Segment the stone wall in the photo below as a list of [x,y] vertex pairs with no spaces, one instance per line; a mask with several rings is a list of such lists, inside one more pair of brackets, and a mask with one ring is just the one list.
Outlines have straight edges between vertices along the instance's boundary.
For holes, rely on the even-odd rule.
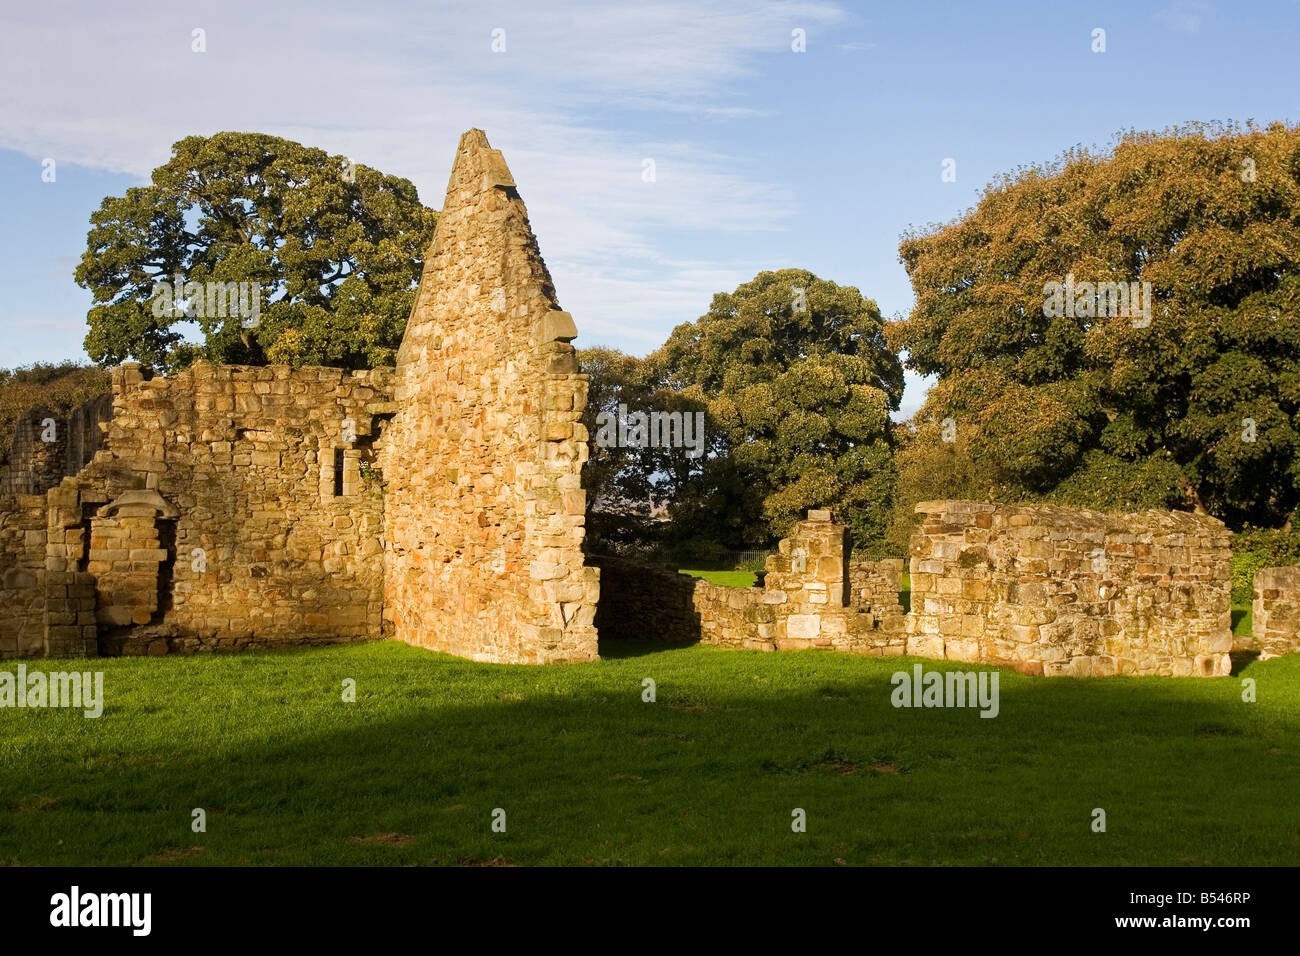
[[42,495],[66,476],[74,475],[89,463],[104,441],[103,424],[111,418],[112,396],[105,394],[80,405],[64,418],[43,407],[31,408],[18,419],[6,463],[0,470],[0,497],[20,495]]
[[1219,676],[1231,671],[1229,531],[1215,519],[1177,511],[1119,515],[1047,506],[1024,507],[956,501],[922,502],[915,507],[926,518],[912,539],[911,596],[908,653],[921,656],[1003,664],[1032,673],[1087,675],[1140,674]]
[[700,615],[695,606],[697,579],[677,572],[609,555],[587,557],[588,564],[600,571],[600,596],[596,609],[595,624],[601,640],[650,639],[668,642],[697,642],[701,636]]
[[1255,574],[1252,608],[1253,645],[1259,652],[1261,659],[1267,659],[1289,653],[1300,653],[1300,566],[1260,568]]
[[694,587],[693,602],[699,618],[699,641],[708,644],[737,649],[772,651],[777,649],[776,611],[764,601],[765,590],[759,587],[735,588],[698,580]]
[[[667,640],[696,641],[729,648],[763,650],[825,649],[868,654],[903,653],[905,620],[897,601],[902,561],[850,564],[847,527],[833,522],[829,511],[812,511],[767,559],[763,587],[728,587],[620,559],[597,557],[589,559],[602,569],[602,592],[596,620],[602,637],[660,637]],[[851,575],[857,574],[857,601],[851,601]]]
[[[17,421],[7,460],[0,472],[0,496],[41,495],[62,477],[66,429],[60,428],[58,419],[51,410],[39,406],[26,411]],[[42,440],[51,426],[54,436],[54,441]]]
[[43,494],[0,498],[0,659],[43,656],[45,646],[44,623],[46,528],[46,502]]
[[587,378],[577,372],[573,319],[562,311],[508,168],[480,130],[471,130],[461,138],[439,221],[398,358],[395,397],[399,408],[382,461],[385,473],[396,477],[386,501],[387,555],[385,606],[396,639],[477,660],[532,663],[593,660],[598,656],[594,615],[599,591],[597,568],[583,566],[585,499],[579,472],[587,456],[587,434],[579,420],[587,398]]
[[62,476],[74,476],[89,464],[105,443],[108,422],[112,419],[113,397],[110,392],[83,403],[73,410],[66,419],[61,430],[66,434]]
[[850,592],[849,599],[851,604],[869,611],[878,619],[898,617],[905,612],[899,601],[904,565],[903,559],[885,559],[879,561],[851,560],[849,567]]
[[377,426],[393,411],[388,386],[390,369],[356,372],[319,368],[213,366],[202,362],[170,378],[149,378],[130,362],[113,372],[114,411],[105,446],[80,474],[49,494],[72,498],[51,503],[51,523],[60,512],[62,529],[50,545],[50,570],[95,576],[100,646],[107,653],[157,653],[377,638],[381,635],[383,495],[379,477],[362,478],[376,454]]
[[[724,647],[766,650],[825,649],[873,655],[905,655],[996,664],[1035,674],[1087,676],[1118,673],[1217,676],[1230,672],[1229,532],[1216,520],[1183,513],[1110,514],[1042,506],[1022,507],[964,502],[926,502],[917,507],[926,518],[912,541],[912,613],[905,615],[899,601],[902,561],[855,562],[849,558],[847,529],[824,511],[811,511],[769,557],[763,587],[731,588],[696,580],[693,584],[694,623],[673,611],[674,635]],[[684,585],[656,570],[609,566],[606,593],[616,587],[623,594],[613,615],[625,622],[654,619],[654,604],[669,603]],[[1266,629],[1276,622],[1273,654],[1293,650],[1300,613],[1300,567],[1259,578],[1268,606],[1255,611]]]

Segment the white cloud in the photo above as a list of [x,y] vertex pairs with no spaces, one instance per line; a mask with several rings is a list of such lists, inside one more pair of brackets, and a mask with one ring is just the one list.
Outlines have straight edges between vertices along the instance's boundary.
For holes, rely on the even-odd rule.
[[[99,7],[54,1],[5,7],[0,20],[0,111],[0,148],[146,177],[180,137],[230,129],[262,131],[316,145],[415,182],[425,203],[439,207],[457,137],[468,127],[482,127],[513,169],[562,299],[583,328],[634,329],[649,346],[661,341],[673,323],[703,313],[711,293],[753,276],[753,264],[681,260],[661,246],[667,233],[691,230],[719,236],[710,247],[725,247],[729,233],[777,230],[799,208],[795,192],[689,140],[664,140],[654,131],[659,111],[694,112],[718,122],[740,122],[760,109],[741,92],[767,56],[788,55],[791,25],[815,31],[841,24],[847,16],[832,3],[668,0],[625,5],[596,2],[509,2],[488,6],[473,0],[409,6],[392,2],[266,4],[259,0],[183,5],[138,2]],[[657,182],[641,182],[641,160],[655,158]],[[191,52],[191,29],[205,29],[207,52]],[[492,29],[505,29],[506,53],[491,53]]]
[[1205,0],[1175,0],[1170,6],[1157,12],[1154,16],[1160,22],[1171,29],[1184,32],[1194,33],[1199,31],[1202,21],[1210,10],[1210,4]]

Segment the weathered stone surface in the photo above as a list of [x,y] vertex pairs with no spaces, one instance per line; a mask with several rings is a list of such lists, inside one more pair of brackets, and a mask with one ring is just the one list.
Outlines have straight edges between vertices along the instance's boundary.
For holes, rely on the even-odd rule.
[[1252,624],[1253,643],[1248,649],[1258,650],[1261,659],[1269,659],[1283,654],[1300,652],[1300,566],[1260,568],[1256,573],[1254,581]]
[[916,505],[925,518],[911,542],[912,609],[919,612],[909,616],[908,653],[935,657],[941,637],[946,646],[941,655],[996,663],[1041,664],[1044,673],[1092,676],[1112,673],[1222,675],[1229,672],[1230,628],[1229,531],[1213,518],[1178,512],[1151,512],[1121,515],[1047,506],[1016,506],[942,500]]
[[112,415],[112,397],[106,394],[83,403],[64,418],[43,407],[33,408],[24,413],[17,422],[7,461],[0,469],[0,498],[18,495],[43,495],[64,477],[74,475],[90,461],[102,444],[104,434],[101,427]]
[[[584,518],[577,492],[588,445],[575,429],[586,401],[587,377],[575,373],[572,318],[560,310],[553,286],[504,160],[478,129],[461,138],[436,233],[398,358],[393,394],[399,410],[388,431],[382,461],[385,474],[396,476],[385,502],[386,567],[385,614],[399,640],[479,660],[539,663],[596,659],[595,598],[581,552]],[[558,598],[568,584],[578,584],[576,601]]]

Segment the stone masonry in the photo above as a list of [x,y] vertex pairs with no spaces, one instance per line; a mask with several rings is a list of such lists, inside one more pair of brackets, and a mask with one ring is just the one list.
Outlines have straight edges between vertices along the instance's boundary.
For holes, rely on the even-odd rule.
[[30,409],[21,416],[17,422],[7,461],[0,471],[0,497],[20,495],[42,494],[62,477],[75,475],[91,460],[104,441],[101,423],[107,422],[112,413],[111,395],[104,395],[84,402],[63,419],[48,409],[39,407]]
[[535,663],[594,660],[597,656],[595,617],[599,570],[585,566],[582,550],[586,505],[580,470],[587,457],[587,434],[579,420],[586,401],[587,378],[577,372],[574,320],[561,310],[509,169],[480,130],[470,130],[461,139],[436,232],[398,358],[394,394],[399,411],[389,431],[382,466],[393,478],[385,503],[386,538],[385,613],[398,640],[478,660]]
[[483,661],[540,662],[595,659],[598,571],[583,561],[585,498],[580,473],[588,452],[581,416],[588,382],[577,370],[573,319],[561,310],[509,170],[480,130],[463,135],[396,369],[215,367],[202,361],[171,378],[155,378],[133,362],[113,370],[112,393],[59,420],[42,408],[22,416],[0,493],[0,657],[164,653],[393,637]]
[[1300,566],[1260,568],[1255,574],[1252,613],[1253,646],[1258,649],[1261,659],[1267,659],[1289,653],[1300,653]]
[[[873,655],[905,655],[1008,666],[1029,674],[1088,676],[1115,674],[1222,676],[1230,672],[1228,531],[1216,520],[1183,513],[1114,515],[1044,506],[1025,507],[948,501],[917,505],[927,518],[911,541],[912,612],[905,615],[898,601],[902,561],[851,562],[846,528],[824,511],[812,511],[768,559],[763,587],[733,588],[671,575],[654,568],[635,573],[625,563],[601,558],[608,591],[619,591],[619,614],[627,620],[608,636],[640,636],[758,650],[826,649]],[[1300,567],[1260,572],[1256,632],[1264,635],[1265,656],[1299,650],[1295,637],[1300,621]],[[690,594],[696,619],[682,613],[683,592]]]
[[1076,675],[1141,674],[1220,676],[1230,673],[1230,533],[1217,519],[1180,512],[1152,512],[1120,515],[1047,506],[1017,506],[955,501],[921,502],[915,509],[926,518],[911,541],[912,613],[909,617],[908,652],[920,656],[1003,664],[1031,673]]

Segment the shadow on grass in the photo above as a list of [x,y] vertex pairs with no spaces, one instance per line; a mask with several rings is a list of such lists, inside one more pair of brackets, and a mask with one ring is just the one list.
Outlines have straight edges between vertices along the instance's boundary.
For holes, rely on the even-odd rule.
[[[963,665],[809,652],[773,654],[626,642],[600,663],[539,668],[476,664],[408,648],[345,648],[200,662],[126,661],[109,668],[109,708],[98,722],[61,712],[0,713],[0,860],[28,864],[832,864],[1296,864],[1300,819],[1293,786],[1300,766],[1300,665],[1285,659],[1249,666],[1260,685],[1259,704],[1243,704],[1235,679],[1042,679],[999,671],[1000,712],[988,720],[973,709],[909,709],[890,705],[895,671],[963,669]],[[339,701],[341,675],[357,679],[357,703]],[[207,833],[190,832],[191,811],[200,806],[208,813]],[[807,812],[808,832],[795,835],[789,821],[796,807]],[[1089,829],[1095,807],[1107,811],[1107,833]],[[506,833],[490,828],[496,810],[506,813]],[[643,700],[645,678],[656,682],[656,701]]]

